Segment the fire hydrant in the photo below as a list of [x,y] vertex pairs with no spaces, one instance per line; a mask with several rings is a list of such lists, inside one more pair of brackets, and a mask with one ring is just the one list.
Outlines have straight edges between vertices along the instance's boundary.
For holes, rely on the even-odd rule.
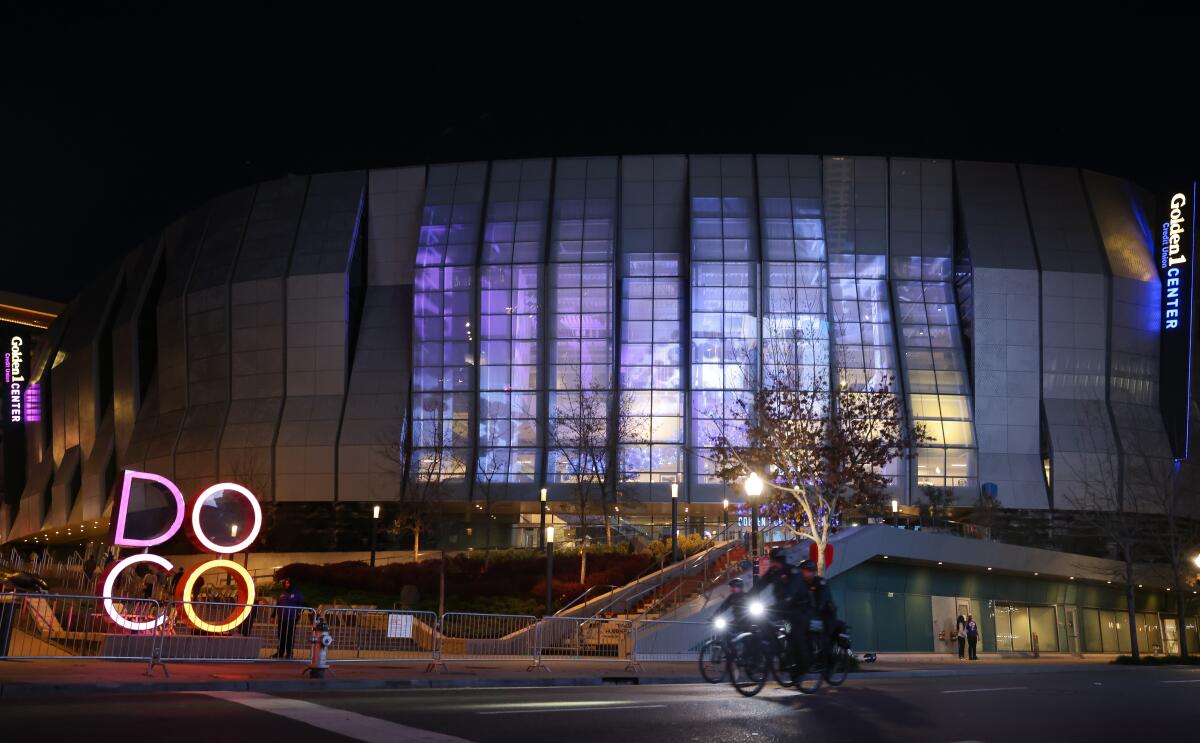
[[333,639],[328,627],[323,619],[318,619],[313,627],[311,642],[311,652],[310,665],[303,671],[315,679],[323,678],[328,669],[332,675],[327,659],[328,649],[333,644]]

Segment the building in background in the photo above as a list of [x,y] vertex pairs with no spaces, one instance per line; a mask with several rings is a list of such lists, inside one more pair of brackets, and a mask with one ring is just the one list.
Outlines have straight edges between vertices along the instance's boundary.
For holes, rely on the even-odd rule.
[[0,507],[11,511],[18,508],[26,480],[26,427],[39,421],[42,409],[41,391],[32,372],[32,365],[41,337],[63,310],[63,306],[57,303],[0,290],[0,345],[3,354],[4,412],[0,421]]
[[[789,363],[856,388],[889,382],[933,438],[911,460],[892,463],[893,495],[903,507],[918,503],[923,486],[945,487],[969,505],[987,483],[1006,508],[1039,514],[1067,510],[1092,479],[1117,473],[1118,487],[1133,487],[1132,467],[1171,467],[1175,459],[1160,401],[1161,296],[1158,200],[1122,179],[1072,168],[873,157],[727,155],[606,157],[463,163],[293,176],[227,193],[176,220],[95,279],[51,324],[26,360],[43,414],[4,434],[24,436],[21,493],[7,494],[0,512],[0,541],[102,534],[123,468],[165,474],[190,495],[219,480],[235,480],[254,490],[269,508],[267,541],[290,549],[289,536],[329,549],[362,537],[365,508],[401,502],[407,483],[422,476],[445,480],[452,547],[533,543],[544,487],[555,519],[569,520],[571,466],[553,440],[582,393],[599,397],[608,459],[635,498],[612,517],[621,536],[659,536],[669,519],[671,484],[677,484],[688,528],[703,531],[722,522],[722,499],[744,500],[714,479],[705,452],[764,363]],[[480,523],[483,500],[491,504],[491,523]],[[788,347],[799,333],[809,348]],[[623,414],[640,424],[616,425]]]

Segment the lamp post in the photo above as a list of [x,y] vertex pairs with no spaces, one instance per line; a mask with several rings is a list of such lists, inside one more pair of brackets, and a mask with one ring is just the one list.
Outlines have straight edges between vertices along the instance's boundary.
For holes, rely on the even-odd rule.
[[377,504],[373,506],[370,537],[370,566],[373,567],[376,565],[376,550],[377,528],[377,522],[380,517],[381,506]]
[[678,553],[677,539],[678,531],[677,517],[678,495],[678,483],[671,483],[671,554],[673,562],[679,560]]
[[546,508],[548,492],[544,486],[540,491],[540,500],[539,504],[540,512],[539,538],[541,542],[540,547],[545,547],[546,523]]
[[894,499],[891,502],[891,508],[893,516],[894,527],[898,527],[898,513],[899,507],[898,500]]
[[727,498],[725,498],[722,503],[723,507],[723,524],[724,538],[728,540],[729,536],[728,530],[729,524],[729,502]]
[[751,472],[745,481],[743,486],[748,499],[751,511],[751,525],[752,529],[751,542],[752,570],[752,585],[757,585],[759,577],[758,542],[758,519],[756,499],[761,495],[764,485],[760,476],[755,472]]
[[554,526],[545,527],[542,534],[545,546],[546,558],[546,608],[545,615],[549,616],[553,614],[553,556]]

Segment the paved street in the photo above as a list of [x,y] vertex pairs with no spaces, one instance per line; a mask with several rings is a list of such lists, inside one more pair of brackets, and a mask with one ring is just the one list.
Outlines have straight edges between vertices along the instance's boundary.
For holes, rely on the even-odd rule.
[[1001,673],[956,677],[878,678],[855,676],[843,687],[808,696],[770,687],[755,699],[743,699],[727,686],[688,685],[419,690],[269,694],[246,692],[187,692],[2,701],[0,707],[6,730],[15,740],[163,736],[174,741],[289,740],[449,741],[456,738],[477,741],[550,740],[574,743],[644,740],[747,741],[802,739],[809,741],[1096,741],[1193,736],[1200,718],[1200,670],[1168,670],[1101,667],[1050,673]]

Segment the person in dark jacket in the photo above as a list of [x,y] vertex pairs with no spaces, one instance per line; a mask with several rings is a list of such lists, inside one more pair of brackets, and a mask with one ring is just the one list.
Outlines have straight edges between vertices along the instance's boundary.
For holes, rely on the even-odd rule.
[[295,627],[301,613],[301,608],[305,606],[304,598],[300,591],[296,589],[290,579],[285,578],[282,583],[283,590],[276,601],[277,606],[278,636],[279,642],[277,652],[271,657],[292,659],[293,655],[293,650]]
[[730,617],[730,634],[742,631],[750,624],[747,616],[748,596],[743,592],[744,584],[743,580],[738,577],[729,582],[730,593],[717,609],[714,616],[720,617],[728,613]]
[[977,654],[978,628],[976,623],[973,619],[972,615],[968,614],[966,620],[965,627],[969,651],[969,660],[978,660]]
[[966,617],[960,614],[957,618],[955,636],[957,640],[958,654],[958,658],[962,661],[965,657],[966,639]]

